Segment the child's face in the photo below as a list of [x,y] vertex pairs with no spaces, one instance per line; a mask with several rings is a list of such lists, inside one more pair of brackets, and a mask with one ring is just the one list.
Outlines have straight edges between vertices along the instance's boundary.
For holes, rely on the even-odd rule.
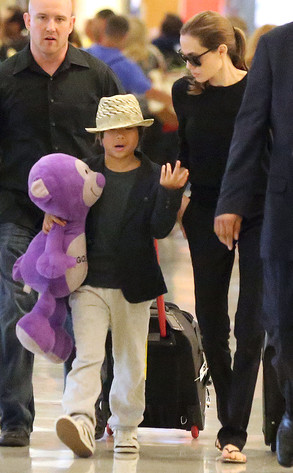
[[131,128],[122,128],[110,130],[105,131],[102,139],[102,143],[105,151],[105,157],[109,156],[117,158],[128,158],[134,156],[134,152],[138,145],[139,138],[138,127],[133,127]]

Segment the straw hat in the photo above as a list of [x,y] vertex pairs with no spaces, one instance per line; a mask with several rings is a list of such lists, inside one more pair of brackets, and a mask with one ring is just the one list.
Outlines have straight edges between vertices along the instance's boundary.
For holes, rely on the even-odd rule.
[[124,95],[117,95],[101,98],[98,108],[96,118],[96,128],[85,128],[90,133],[95,133],[112,129],[140,126],[148,127],[152,125],[154,121],[153,119],[144,119],[138,102],[135,96],[131,94],[126,94]]

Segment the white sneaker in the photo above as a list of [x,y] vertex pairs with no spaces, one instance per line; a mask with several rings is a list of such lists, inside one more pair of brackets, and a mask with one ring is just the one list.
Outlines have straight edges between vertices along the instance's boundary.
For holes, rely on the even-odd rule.
[[129,454],[114,453],[113,464],[113,468],[112,473],[137,473],[137,468],[139,457],[139,453],[127,453]]
[[95,448],[95,444],[94,435],[91,431],[90,427],[87,424],[82,418],[82,416],[75,418],[71,416],[64,415],[58,418],[56,422],[56,432],[60,440],[75,453],[78,457],[87,457],[91,456],[94,452]]
[[137,453],[139,450],[139,444],[137,438],[137,429],[132,429],[122,430],[118,429],[114,431],[114,452],[117,453]]

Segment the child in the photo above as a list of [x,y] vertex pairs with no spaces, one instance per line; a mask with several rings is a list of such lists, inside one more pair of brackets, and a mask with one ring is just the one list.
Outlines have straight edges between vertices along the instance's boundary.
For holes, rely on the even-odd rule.
[[87,235],[89,268],[87,277],[83,285],[70,296],[70,302],[76,346],[76,358],[68,375],[62,404],[66,415],[61,416],[56,423],[57,436],[78,456],[85,457],[92,455],[95,449],[95,402],[101,390],[100,372],[105,354],[105,342],[109,327],[112,335],[114,366],[114,377],[110,394],[111,416],[108,423],[114,434],[114,452],[138,452],[137,428],[143,419],[145,404],[145,352],[148,330],[151,301],[167,290],[157,261],[152,238],[164,238],[171,230],[175,222],[188,172],[177,162],[173,171],[169,163],[161,168],[136,150],[139,140],[139,127],[151,126],[153,119],[144,120],[136,98],[129,94],[102,98],[97,111],[96,128],[86,130],[92,133],[98,133],[105,152],[95,163],[89,163],[91,168],[104,174],[106,178],[106,185],[102,196],[97,205],[93,206],[87,222]]

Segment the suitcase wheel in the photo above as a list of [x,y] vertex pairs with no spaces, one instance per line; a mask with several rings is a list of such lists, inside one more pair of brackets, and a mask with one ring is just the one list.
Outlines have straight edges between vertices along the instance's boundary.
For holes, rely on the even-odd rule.
[[197,426],[195,425],[194,424],[191,428],[191,434],[194,439],[197,439],[199,435],[199,430]]
[[110,428],[108,423],[107,422],[106,431],[109,436],[112,436],[113,434],[113,432],[111,428]]
[[271,444],[271,450],[274,454],[276,451],[276,441],[272,441]]

